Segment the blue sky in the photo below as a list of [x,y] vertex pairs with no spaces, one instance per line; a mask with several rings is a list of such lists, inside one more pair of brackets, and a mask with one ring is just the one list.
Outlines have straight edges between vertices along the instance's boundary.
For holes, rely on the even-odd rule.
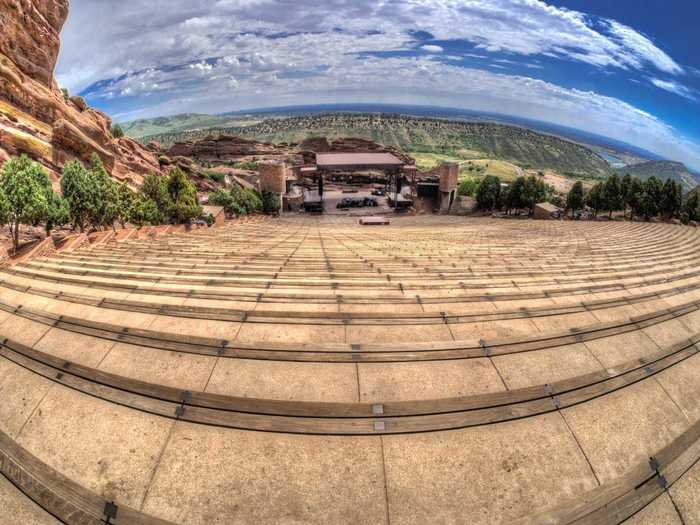
[[700,59],[697,21],[700,17],[700,2],[688,0],[633,0],[328,0],[214,0],[206,3],[180,0],[72,0],[57,69],[59,82],[120,121],[186,112],[215,113],[248,108],[306,104],[368,102],[435,105],[494,112],[542,120],[585,130],[637,145],[700,170]]

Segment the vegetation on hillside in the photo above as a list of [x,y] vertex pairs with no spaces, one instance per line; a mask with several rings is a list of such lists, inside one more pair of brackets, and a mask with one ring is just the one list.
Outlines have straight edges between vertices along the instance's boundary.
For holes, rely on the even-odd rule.
[[19,226],[44,226],[48,235],[52,229],[68,225],[77,230],[114,228],[115,222],[124,226],[128,223],[139,225],[188,222],[202,215],[202,208],[198,201],[195,184],[180,169],[174,168],[168,177],[148,176],[139,192],[133,192],[124,181],[120,184],[111,178],[98,155],[93,155],[89,167],[78,161],[72,161],[65,164],[61,180],[61,195],[53,191],[52,185],[44,167],[23,155],[17,159],[10,159],[4,163],[0,176],[0,225],[9,225],[15,252],[19,246]]
[[610,172],[608,163],[588,148],[567,140],[518,127],[492,123],[456,121],[395,115],[361,114],[329,114],[269,119],[252,125],[214,128],[184,133],[171,133],[148,137],[168,146],[179,140],[203,138],[208,135],[231,134],[265,142],[288,143],[298,143],[310,137],[324,136],[331,140],[343,137],[355,137],[367,139],[411,153],[437,154],[450,159],[498,159],[513,163],[521,168],[550,169],[565,173],[593,176],[605,176]]
[[638,178],[642,180],[646,180],[653,176],[663,181],[670,179],[682,185],[684,191],[689,191],[696,187],[699,183],[698,179],[692,174],[689,171],[685,165],[679,162],[667,161],[649,161],[641,163],[629,165],[615,170],[618,175],[623,176],[627,174]]
[[54,193],[48,176],[44,168],[39,164],[31,161],[28,157],[23,155],[18,159],[12,159],[5,162],[0,177],[0,224],[9,224],[14,250],[19,248],[19,230],[21,225],[28,225],[35,226],[44,223],[57,225],[66,221],[65,213],[66,207],[61,196]]
[[664,182],[653,176],[644,181],[638,178],[627,175],[622,178],[615,174],[604,181],[600,181],[585,193],[582,181],[576,182],[564,200],[560,202],[552,187],[546,184],[541,177],[533,175],[518,178],[509,185],[503,185],[498,177],[488,176],[477,182],[473,179],[464,179],[458,188],[458,194],[475,196],[479,209],[487,211],[500,210],[507,212],[525,210],[532,216],[536,204],[545,201],[554,203],[571,211],[571,216],[587,207],[595,218],[601,212],[606,212],[611,219],[614,212],[622,212],[631,219],[639,218],[649,220],[659,217],[666,220],[679,219],[684,223],[700,220],[700,191],[690,192],[684,199],[681,184],[669,179]]
[[209,203],[213,205],[224,207],[226,213],[230,215],[244,215],[263,210],[263,203],[261,194],[251,189],[243,188],[235,183],[230,191],[220,189],[214,192],[209,195]]
[[180,133],[190,131],[202,130],[214,127],[224,127],[239,126],[251,124],[255,124],[258,120],[245,117],[234,117],[222,115],[211,115],[190,113],[166,117],[161,117],[149,119],[144,119],[120,124],[127,135],[137,139],[147,138],[155,135],[167,133]]

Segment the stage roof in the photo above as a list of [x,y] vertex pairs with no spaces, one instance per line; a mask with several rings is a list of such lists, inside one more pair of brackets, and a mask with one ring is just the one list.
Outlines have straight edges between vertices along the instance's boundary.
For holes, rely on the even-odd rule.
[[404,165],[404,162],[390,153],[316,153],[317,167],[329,169],[335,168],[384,167],[399,167]]

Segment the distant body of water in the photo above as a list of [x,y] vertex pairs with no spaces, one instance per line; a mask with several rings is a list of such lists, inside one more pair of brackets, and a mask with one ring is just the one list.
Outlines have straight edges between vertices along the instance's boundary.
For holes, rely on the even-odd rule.
[[609,153],[605,152],[600,152],[596,152],[609,163],[612,167],[616,168],[620,168],[626,165],[621,159]]

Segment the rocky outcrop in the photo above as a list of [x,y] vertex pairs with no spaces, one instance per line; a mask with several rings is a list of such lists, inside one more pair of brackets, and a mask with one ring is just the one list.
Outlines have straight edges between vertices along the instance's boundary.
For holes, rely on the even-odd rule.
[[167,155],[172,158],[177,157],[190,157],[202,162],[217,162],[234,161],[253,156],[277,156],[290,154],[289,150],[283,147],[270,144],[266,144],[232,135],[209,136],[201,140],[190,140],[176,143],[168,150]]
[[0,0],[0,116],[0,160],[24,153],[45,166],[56,184],[64,162],[75,159],[87,162],[93,154],[97,153],[115,178],[138,185],[148,173],[162,173],[155,153],[126,137],[116,139],[111,136],[111,118],[99,111],[88,107],[84,100],[79,97],[66,98],[52,77],[60,45],[59,35],[68,14],[68,0]]
[[386,152],[391,153],[404,162],[408,164],[414,164],[413,158],[396,148],[385,146],[370,140],[359,138],[338,138],[330,143],[330,149],[326,150],[329,152],[344,152],[367,153],[382,153]]

